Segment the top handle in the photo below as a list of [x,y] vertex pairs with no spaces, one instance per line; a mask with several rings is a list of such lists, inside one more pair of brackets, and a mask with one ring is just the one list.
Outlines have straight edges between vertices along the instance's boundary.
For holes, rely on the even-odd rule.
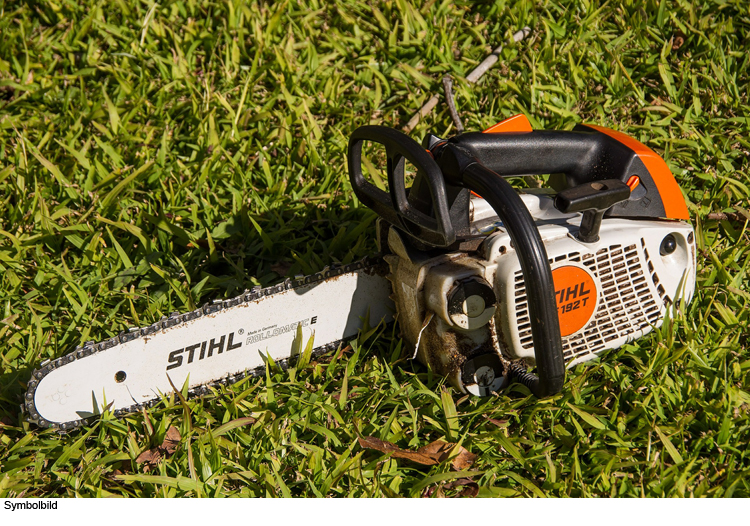
[[662,158],[645,145],[622,133],[594,125],[578,125],[571,131],[540,130],[532,131],[529,124],[524,132],[511,128],[505,132],[500,122],[500,129],[489,133],[467,133],[451,138],[449,142],[463,149],[487,168],[504,177],[528,175],[565,174],[565,183],[555,185],[558,191],[598,181],[618,180],[634,189],[630,196],[607,211],[609,217],[689,220],[689,213],[681,191],[673,175]]
[[628,149],[601,133],[594,131],[571,131],[539,130],[530,132],[518,133],[509,132],[499,133],[488,133],[470,132],[451,138],[450,142],[469,151],[471,155],[488,168],[502,177],[564,173],[568,178],[569,187],[602,179],[627,179],[626,166],[620,158],[628,155]]
[[[456,232],[451,222],[447,191],[442,173],[429,152],[408,136],[396,130],[380,126],[363,126],[354,131],[349,141],[348,158],[348,168],[353,189],[360,201],[390,223],[399,227],[424,243],[436,247],[448,247],[456,241]],[[362,147],[365,142],[371,142],[383,145],[386,151],[389,192],[385,192],[366,180],[362,173]],[[404,160],[408,160],[418,171],[419,184],[426,182],[431,202],[421,209],[409,200],[404,176],[405,166]]]

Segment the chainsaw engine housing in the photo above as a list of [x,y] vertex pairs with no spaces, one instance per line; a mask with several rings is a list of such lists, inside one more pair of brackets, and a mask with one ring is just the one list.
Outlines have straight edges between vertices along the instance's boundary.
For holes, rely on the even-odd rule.
[[[403,337],[414,346],[414,355],[461,390],[484,396],[517,379],[538,397],[550,396],[563,390],[566,368],[645,334],[662,323],[668,308],[692,297],[695,278],[695,242],[686,202],[667,164],[651,149],[625,134],[595,125],[579,125],[571,130],[533,130],[525,116],[517,115],[481,132],[469,132],[445,139],[428,133],[421,144],[393,129],[368,125],[355,130],[349,142],[348,163],[352,186],[359,200],[380,215],[379,244],[391,269],[390,278]],[[549,189],[519,192],[506,178],[548,174]],[[383,167],[389,187],[384,188],[384,177],[372,177],[374,165]],[[527,370],[528,364],[536,367],[536,375]],[[408,163],[413,179],[406,177]]]
[[[508,383],[508,363],[521,359],[533,366],[535,358],[526,288],[518,257],[508,232],[485,200],[473,195],[470,207],[471,229],[474,235],[487,234],[475,250],[440,253],[416,250],[395,227],[381,224],[381,247],[390,266],[390,277],[402,335],[414,347],[417,358],[438,373],[446,376],[459,391],[486,396]],[[522,192],[521,198],[535,221],[546,250],[554,281],[565,363],[568,367],[592,359],[605,350],[615,348],[640,337],[661,325],[668,309],[692,298],[695,280],[695,240],[692,226],[687,221],[603,218],[597,242],[583,242],[577,238],[583,213],[563,214],[554,205],[554,195],[545,190]]]

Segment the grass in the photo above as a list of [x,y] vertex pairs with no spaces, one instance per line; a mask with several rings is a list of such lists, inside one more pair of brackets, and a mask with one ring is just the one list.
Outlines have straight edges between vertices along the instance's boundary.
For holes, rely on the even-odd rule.
[[[557,2],[428,2],[420,8],[401,0],[364,4],[352,0],[263,3],[172,1],[160,2],[5,2],[0,9],[0,413],[0,496],[384,496],[457,495],[470,478],[484,496],[750,496],[750,384],[748,255],[750,112],[748,89],[750,11],[745,1]],[[128,327],[149,324],[168,314],[327,265],[357,259],[375,250],[373,215],[353,197],[344,165],[348,135],[359,125],[374,123],[400,127],[436,91],[445,72],[454,75],[457,104],[467,130],[480,130],[513,113],[524,112],[536,128],[571,129],[577,122],[592,122],[630,133],[663,155],[683,188],[695,226],[699,249],[697,294],[691,306],[653,334],[570,371],[564,392],[548,400],[536,400],[520,385],[492,399],[462,398],[420,365],[401,361],[402,343],[393,328],[360,337],[343,355],[329,354],[293,374],[278,371],[184,404],[173,396],[145,413],[99,423],[64,436],[30,427],[17,411],[30,371],[44,359],[61,356],[86,339],[102,340]],[[371,435],[413,451],[437,439],[459,444],[478,456],[469,471],[451,472],[449,461],[427,468],[359,447],[357,437]],[[461,80],[494,47],[525,25],[533,29],[528,39],[504,49],[500,62],[475,86]],[[174,453],[147,473],[137,456],[161,444],[170,425],[179,429],[182,438]],[[411,135],[453,133],[447,107],[442,103]]]

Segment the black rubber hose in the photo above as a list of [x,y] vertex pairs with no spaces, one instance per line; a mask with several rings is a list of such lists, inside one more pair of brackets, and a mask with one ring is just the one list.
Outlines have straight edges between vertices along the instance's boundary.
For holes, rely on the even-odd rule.
[[492,207],[509,233],[519,259],[525,283],[538,377],[512,368],[510,375],[522,381],[536,396],[543,398],[559,392],[563,388],[565,377],[565,367],[553,279],[545,247],[534,221],[523,201],[510,184],[499,175],[476,161],[465,151],[451,145],[435,150],[437,161],[447,178],[454,184],[459,184],[481,195]]
[[534,220],[519,195],[507,181],[494,172],[478,163],[472,163],[463,170],[463,182],[466,187],[482,196],[492,207],[507,229],[519,258],[523,275],[528,301],[538,378],[530,382],[524,382],[535,395],[541,398],[557,393],[563,388],[565,377],[565,368],[553,278],[546,251]]

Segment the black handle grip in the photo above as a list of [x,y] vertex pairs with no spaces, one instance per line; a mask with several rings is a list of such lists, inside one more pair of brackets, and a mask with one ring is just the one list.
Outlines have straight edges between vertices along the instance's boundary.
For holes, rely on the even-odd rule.
[[449,140],[451,142],[469,151],[474,158],[485,166],[503,177],[563,173],[568,177],[569,186],[575,186],[592,181],[606,179],[618,179],[626,182],[629,175],[629,161],[635,154],[631,149],[607,135],[590,128],[581,127],[576,131],[542,130],[520,133],[485,133],[477,132],[465,133]]
[[[349,141],[348,158],[348,168],[353,189],[360,201],[390,223],[401,228],[423,242],[436,247],[447,247],[455,242],[456,236],[451,220],[447,193],[443,175],[429,152],[408,136],[396,130],[380,126],[363,126],[354,131]],[[362,173],[362,145],[367,141],[378,143],[385,147],[387,159],[388,194],[366,180]],[[408,198],[404,175],[404,159],[408,160],[418,171],[418,178],[427,184],[431,202],[421,210]]]
[[449,141],[467,150],[481,163],[494,172],[504,177],[556,173],[563,173],[575,179],[577,184],[584,182],[594,175],[595,163],[604,135],[594,132],[543,131],[520,133],[490,133],[470,132],[455,137]]

